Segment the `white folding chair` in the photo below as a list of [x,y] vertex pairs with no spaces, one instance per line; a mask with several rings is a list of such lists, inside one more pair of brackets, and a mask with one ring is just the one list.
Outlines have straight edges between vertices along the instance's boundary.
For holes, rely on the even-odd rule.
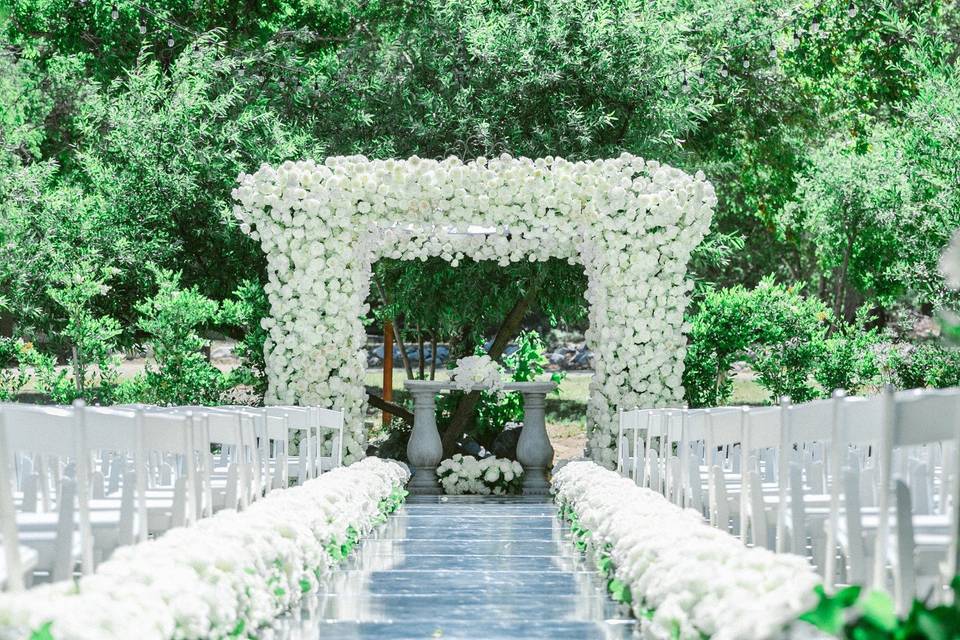
[[644,461],[644,456],[641,446],[643,432],[646,428],[650,410],[636,408],[629,410],[619,409],[618,414],[618,454],[617,458],[618,472],[630,477],[636,482],[640,482]]
[[896,449],[960,441],[960,392],[956,389],[903,392],[895,395],[888,388],[884,395],[888,412],[883,423],[883,436],[880,448],[880,474],[879,517],[874,562],[874,588],[884,588],[890,535],[888,518],[891,489],[895,489],[896,543],[893,555],[894,597],[900,612],[906,612],[917,593],[918,579],[925,577],[932,581],[941,581],[941,569],[957,544],[956,514],[960,497],[956,492],[957,482],[952,482],[955,491],[951,497],[953,514],[943,522],[949,529],[943,532],[937,531],[921,532],[916,530],[911,505],[910,490],[901,477],[894,488],[893,454]]
[[9,463],[12,459],[7,442],[6,416],[3,411],[3,405],[0,405],[0,543],[3,547],[3,557],[0,566],[0,590],[20,591],[31,582],[32,573],[38,562],[38,554],[36,550],[19,544],[19,535],[16,523],[16,514],[13,493],[13,475],[10,471]]
[[[342,466],[343,462],[343,455],[344,425],[345,416],[344,412],[340,410],[317,407],[311,407],[314,424],[318,430],[317,445],[317,451],[314,457],[321,473],[330,469]],[[325,431],[330,432],[330,456],[323,455],[324,438],[319,437]]]
[[[73,407],[46,407],[18,404],[4,404],[0,410],[4,417],[7,451],[2,452],[2,463],[6,467],[16,452],[25,452],[45,458],[56,458],[56,462],[70,460],[74,470],[74,478],[61,477],[59,484],[56,517],[48,516],[39,524],[37,514],[28,513],[16,515],[19,543],[34,549],[37,554],[36,572],[47,573],[53,581],[69,578],[78,559],[85,574],[93,572],[94,552],[90,522],[89,499],[89,456],[85,441],[86,437],[84,403],[78,400]],[[18,523],[23,519],[27,520],[23,531]],[[74,508],[78,514],[76,525]]]

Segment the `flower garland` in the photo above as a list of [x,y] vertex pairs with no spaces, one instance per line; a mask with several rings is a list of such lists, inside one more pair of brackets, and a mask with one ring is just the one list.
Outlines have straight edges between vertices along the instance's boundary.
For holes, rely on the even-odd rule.
[[364,456],[364,318],[373,262],[382,257],[412,260],[438,256],[454,265],[466,257],[506,264],[555,258],[585,266],[590,325],[585,341],[597,358],[588,407],[591,454],[607,467],[614,463],[617,408],[677,404],[684,395],[681,379],[685,352],[684,312],[693,283],[685,278],[688,259],[707,231],[716,201],[713,187],[699,171],[694,177],[671,167],[624,153],[617,158],[580,162],[556,158],[481,158],[465,163],[458,159],[369,160],[361,156],[328,158],[321,164],[312,161],[288,162],[239,177],[234,210],[243,231],[259,242],[266,255],[271,316],[263,320],[269,404],[316,404],[346,411],[345,458],[349,460]]
[[611,575],[610,588],[617,600],[630,604],[645,637],[700,640],[706,636],[715,640],[758,640],[776,637],[816,602],[815,587],[820,580],[805,558],[746,547],[731,535],[707,525],[699,513],[677,507],[656,492],[636,486],[631,480],[590,462],[570,462],[553,474],[552,486],[563,516],[572,522],[572,529],[580,547],[592,551],[601,570]]
[[63,640],[130,638],[153,640],[248,637],[302,600],[306,593],[316,592],[336,564],[346,556],[362,537],[402,504],[410,471],[399,462],[368,458],[359,463],[331,471],[298,487],[273,492],[241,512],[223,511],[192,526],[174,529],[157,539],[119,549],[92,574],[79,580],[41,586],[21,593],[0,595],[0,638],[36,637]]
[[479,386],[489,393],[498,395],[502,392],[504,384],[502,367],[487,355],[466,356],[457,360],[455,368],[451,370],[450,378],[456,388],[466,393]]
[[521,493],[523,470],[519,463],[505,458],[488,457],[479,460],[475,457],[456,454],[452,458],[443,460],[436,470],[439,481],[446,494],[453,495],[473,494],[478,495],[503,495]]

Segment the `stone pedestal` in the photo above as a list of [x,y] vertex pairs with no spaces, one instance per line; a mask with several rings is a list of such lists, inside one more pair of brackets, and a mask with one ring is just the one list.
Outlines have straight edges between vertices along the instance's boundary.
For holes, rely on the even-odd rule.
[[554,450],[549,440],[545,425],[545,394],[552,389],[524,389],[524,425],[517,446],[517,458],[524,470],[523,487],[523,495],[541,495],[549,493],[549,483],[547,475],[553,464]]
[[[414,424],[407,450],[408,459],[414,474],[408,487],[412,495],[436,495],[442,492],[437,480],[436,469],[442,458],[442,443],[437,429],[435,417],[435,394],[454,388],[450,381],[429,381],[407,380],[404,385],[414,398]],[[546,431],[544,406],[546,394],[551,392],[557,387],[555,382],[513,382],[504,385],[504,390],[523,393],[524,399],[524,424],[517,446],[517,458],[524,470],[523,495],[541,495],[549,493],[548,472],[552,466],[554,453]]]
[[442,443],[438,431],[435,418],[435,389],[418,387],[407,383],[407,387],[414,399],[414,423],[407,449],[407,454],[413,475],[408,486],[410,493],[416,495],[438,495],[442,493],[436,474],[436,469],[442,458]]

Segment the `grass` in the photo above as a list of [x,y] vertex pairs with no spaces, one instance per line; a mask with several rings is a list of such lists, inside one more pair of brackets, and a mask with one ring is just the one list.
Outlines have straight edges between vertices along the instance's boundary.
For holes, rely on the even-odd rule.
[[[567,437],[573,437],[584,434],[586,429],[586,407],[589,394],[589,386],[594,372],[586,371],[568,372],[559,387],[559,393],[548,396],[546,403],[546,420],[553,433],[560,433]],[[758,384],[750,373],[742,373],[735,377],[733,395],[730,404],[745,404],[754,405],[768,403],[769,393]],[[365,378],[366,387],[382,392],[382,377],[383,373],[381,369],[368,369]],[[394,389],[401,392],[406,375],[404,369],[395,369],[393,375]],[[440,371],[437,375],[437,379],[447,379],[448,373]],[[399,397],[406,396],[400,392]]]

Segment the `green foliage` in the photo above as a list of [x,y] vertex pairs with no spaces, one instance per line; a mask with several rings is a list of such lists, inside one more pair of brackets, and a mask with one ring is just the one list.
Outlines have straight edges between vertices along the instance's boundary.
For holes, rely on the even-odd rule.
[[96,314],[94,304],[96,299],[107,294],[110,288],[106,283],[116,273],[111,269],[97,269],[90,262],[81,261],[70,270],[54,274],[51,279],[57,284],[46,291],[49,298],[62,308],[67,320],[58,330],[57,337],[70,351],[70,373],[63,369],[51,377],[49,370],[39,377],[40,387],[49,394],[55,403],[68,403],[80,397],[89,401],[109,402],[111,390],[117,383],[119,362],[114,353],[121,330],[120,324],[116,319]]
[[754,364],[760,382],[775,397],[789,395],[799,402],[817,395],[809,380],[815,363],[821,352],[829,315],[823,304],[816,299],[801,296],[801,287],[789,287],[765,278],[754,290],[740,286],[708,292],[691,320],[689,343],[685,359],[684,386],[691,407],[723,405],[732,395],[731,366],[740,359]]
[[239,329],[240,339],[234,350],[242,365],[231,372],[231,384],[247,384],[253,387],[255,392],[262,397],[266,391],[267,384],[264,345],[269,333],[261,326],[261,320],[269,315],[269,303],[262,286],[253,280],[244,280],[234,292],[234,298],[223,301],[220,311],[219,323]]
[[[477,407],[474,421],[466,433],[489,449],[496,437],[501,433],[508,422],[523,423],[523,396],[518,393],[505,393],[501,396],[483,392]],[[518,349],[502,359],[502,363],[510,372],[511,380],[517,382],[533,381],[544,372],[546,361],[544,354],[546,348],[540,335],[535,331],[522,331],[515,342]],[[436,414],[438,427],[443,432],[463,393],[458,391],[449,393],[440,395],[437,399]],[[554,381],[559,383],[563,377],[563,373],[556,373],[551,376]],[[482,344],[474,349],[477,356],[485,353]],[[450,362],[451,368],[456,363]]]
[[404,328],[404,338],[409,341],[416,340],[418,330],[431,334],[440,342],[450,341],[452,358],[471,354],[475,346],[495,331],[517,301],[533,288],[534,294],[529,313],[537,312],[548,318],[574,323],[586,316],[586,305],[583,297],[586,281],[582,267],[556,259],[543,262],[521,262],[502,267],[491,261],[478,261],[460,256],[456,266],[439,257],[420,261],[381,260],[374,266],[378,283],[383,288],[388,302],[383,301],[378,290],[371,292],[372,302],[378,305],[376,313],[381,319],[393,319]]
[[908,389],[925,387],[942,388],[960,386],[960,350],[956,346],[944,344],[936,341],[929,341],[913,345],[902,345],[889,356],[887,365],[890,370],[891,382],[900,389]]
[[882,374],[880,353],[884,347],[883,336],[876,327],[868,327],[869,310],[863,306],[858,312],[854,323],[838,322],[834,333],[825,340],[813,374],[821,389],[828,391],[842,389],[855,392],[877,384]]
[[886,593],[875,591],[866,592],[856,585],[842,589],[833,595],[828,595],[822,587],[817,587],[818,603],[813,609],[801,615],[800,619],[835,637],[852,640],[960,640],[960,575],[952,580],[951,586],[954,596],[952,603],[933,606],[923,601],[915,600],[908,614],[901,619],[896,615],[894,602]]
[[202,350],[210,345],[198,334],[201,329],[208,327],[217,320],[219,308],[218,303],[202,295],[196,287],[181,288],[181,274],[150,265],[149,269],[155,276],[158,289],[155,295],[137,304],[136,308],[140,316],[137,325],[149,338],[156,364],[147,366],[145,380],[150,402],[161,404],[218,404],[226,387],[225,376],[209,362]]
[[16,399],[17,395],[32,378],[28,368],[30,354],[34,351],[32,343],[26,343],[18,339],[0,337],[0,402],[8,402]]
[[[772,273],[779,281],[805,283],[807,296],[822,299],[837,326],[823,344],[809,340],[799,320],[782,333],[739,342],[704,328],[691,344],[685,381],[694,404],[712,404],[729,396],[728,366],[751,348],[763,385],[802,398],[835,384],[869,386],[873,369],[849,367],[870,345],[845,329],[864,303],[884,318],[894,303],[941,306],[956,302],[935,270],[936,259],[952,229],[960,225],[960,84],[957,59],[960,14],[955,0],[857,0],[858,15],[848,16],[846,0],[800,3],[790,1],[564,0],[538,4],[514,0],[426,0],[422,2],[242,2],[8,0],[0,8],[0,180],[0,336],[56,337],[70,321],[67,309],[46,293],[62,286],[58,276],[82,262],[115,268],[108,293],[89,299],[89,318],[115,318],[124,330],[112,340],[126,347],[145,338],[130,301],[153,296],[154,282],[145,262],[182,273],[183,286],[218,301],[237,291],[236,308],[221,320],[241,334],[242,381],[262,389],[262,297],[245,282],[264,282],[264,261],[256,244],[244,237],[229,216],[230,191],[239,172],[292,158],[361,153],[373,157],[519,154],[592,158],[630,152],[706,173],[717,187],[718,205],[712,232],[692,257],[698,293],[737,283],[752,287]],[[583,322],[585,282],[581,268],[558,261],[501,267],[462,260],[456,268],[439,258],[422,263],[382,263],[375,268],[390,301],[371,300],[381,318],[397,319],[409,344],[426,337],[453,343],[455,356],[469,353],[525,292],[536,290],[530,312],[554,324]],[[59,397],[69,398],[73,375],[45,360],[34,376]],[[202,36],[177,31],[169,47],[167,19]],[[821,22],[820,36],[808,35],[814,14]]]
[[960,190],[956,166],[960,158],[960,72],[956,65],[937,71],[923,82],[914,100],[905,106],[907,114],[901,125],[873,125],[864,137],[836,136],[811,154],[810,168],[799,178],[796,201],[785,207],[781,219],[785,229],[806,244],[817,262],[818,286],[836,313],[850,317],[863,299],[887,307],[908,294],[920,302],[940,304],[949,298],[937,268],[938,259],[952,232],[960,223]]

